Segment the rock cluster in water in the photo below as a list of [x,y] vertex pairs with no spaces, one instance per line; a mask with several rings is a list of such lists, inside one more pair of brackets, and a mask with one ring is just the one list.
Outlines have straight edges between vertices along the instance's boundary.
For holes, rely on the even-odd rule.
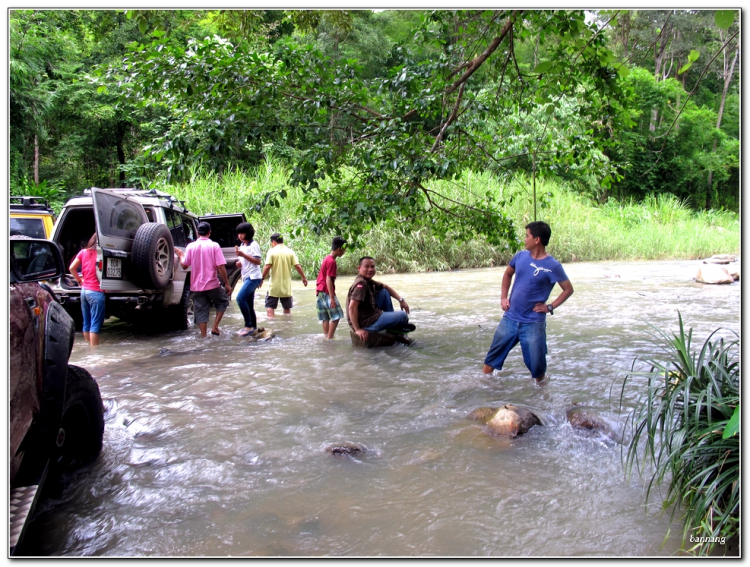
[[527,409],[510,404],[507,404],[499,408],[485,407],[478,408],[470,413],[468,417],[485,423],[487,432],[496,436],[514,438],[527,432],[535,425],[542,425],[541,421],[534,413]]

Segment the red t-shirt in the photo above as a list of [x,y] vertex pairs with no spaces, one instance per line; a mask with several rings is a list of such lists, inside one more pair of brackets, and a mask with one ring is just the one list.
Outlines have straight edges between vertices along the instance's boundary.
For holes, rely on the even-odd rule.
[[97,277],[96,270],[97,252],[93,249],[82,249],[75,258],[80,260],[81,264],[81,270],[83,283],[82,288],[91,291],[101,292],[100,282]]
[[335,280],[337,273],[337,265],[335,260],[331,255],[327,255],[323,261],[316,282],[316,292],[323,292],[328,293],[328,289],[326,281],[327,276],[331,277]]

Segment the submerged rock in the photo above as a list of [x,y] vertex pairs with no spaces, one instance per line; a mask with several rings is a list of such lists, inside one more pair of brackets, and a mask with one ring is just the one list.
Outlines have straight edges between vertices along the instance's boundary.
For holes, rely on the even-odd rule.
[[240,337],[244,340],[248,342],[255,342],[269,340],[276,336],[275,332],[269,329],[265,329],[261,327],[254,334],[243,337]]
[[699,267],[695,280],[699,283],[714,284],[730,284],[734,282],[733,276],[724,268],[718,265],[709,265]]
[[487,432],[496,436],[514,438],[527,432],[535,425],[543,425],[538,417],[530,410],[509,404],[507,404],[499,408],[485,407],[478,408],[471,412],[468,417],[485,423],[487,428]]
[[325,450],[333,455],[356,455],[367,452],[364,445],[351,443],[343,443],[339,444],[329,445]]
[[575,429],[597,432],[618,443],[622,443],[622,437],[609,422],[592,408],[576,405],[574,405],[566,411],[567,418],[571,426]]
[[388,346],[391,346],[398,343],[408,345],[412,344],[413,341],[403,334],[390,333],[386,331],[380,332],[372,332],[368,333],[368,339],[365,343],[357,334],[350,330],[351,341],[354,346],[369,348]]
[[499,408],[487,407],[481,407],[472,411],[468,416],[469,419],[473,419],[481,422],[485,424],[492,418]]

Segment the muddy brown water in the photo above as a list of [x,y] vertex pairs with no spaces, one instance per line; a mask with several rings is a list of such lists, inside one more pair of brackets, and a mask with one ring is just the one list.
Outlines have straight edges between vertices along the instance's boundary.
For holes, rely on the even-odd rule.
[[[45,502],[27,534],[26,553],[37,555],[146,556],[623,556],[668,555],[679,549],[680,524],[659,513],[658,493],[652,506],[644,508],[645,480],[623,475],[620,446],[601,436],[580,434],[569,427],[564,410],[575,401],[597,409],[616,425],[620,419],[616,388],[635,357],[659,356],[649,324],[674,332],[678,309],[700,342],[719,326],[739,333],[740,285],[711,286],[694,283],[698,261],[578,263],[565,265],[576,292],[548,321],[549,381],[539,386],[530,379],[517,347],[500,373],[481,375],[481,366],[500,316],[501,268],[436,273],[377,276],[407,297],[417,329],[415,345],[366,350],[353,348],[344,323],[333,342],[325,342],[316,319],[314,289],[294,281],[295,307],[292,315],[267,322],[260,297],[255,302],[261,325],[275,329],[276,339],[251,345],[231,334],[243,325],[235,302],[225,314],[222,337],[199,338],[196,329],[155,336],[137,335],[132,327],[111,320],[105,325],[100,348],[91,351],[77,334],[71,362],[88,368],[98,381],[107,410],[102,456],[58,498]],[[545,424],[512,441],[489,437],[467,416],[474,408],[511,402],[537,411]],[[351,455],[332,455],[326,447],[347,443],[361,445],[367,450]],[[631,408],[640,390],[635,385],[626,392],[625,407]],[[340,277],[338,289],[347,290],[353,277]]]

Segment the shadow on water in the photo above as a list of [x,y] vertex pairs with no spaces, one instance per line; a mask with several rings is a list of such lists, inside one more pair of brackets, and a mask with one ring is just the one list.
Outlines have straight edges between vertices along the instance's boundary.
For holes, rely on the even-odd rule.
[[[508,358],[505,369],[490,376],[481,374],[481,365],[498,321],[502,268],[441,273],[390,275],[381,278],[408,297],[413,308],[416,344],[378,349],[353,349],[344,323],[333,341],[325,341],[316,318],[314,290],[294,283],[295,307],[291,316],[268,321],[258,300],[259,324],[277,332],[273,340],[249,344],[232,333],[243,325],[234,301],[224,317],[221,337],[200,338],[196,330],[144,336],[122,322],[107,322],[100,347],[92,351],[77,337],[71,361],[89,369],[98,382],[107,408],[103,455],[56,500],[45,503],[29,531],[29,553],[41,555],[172,556],[380,556],[384,555],[471,556],[666,556],[678,550],[681,526],[660,515],[658,502],[644,509],[644,481],[624,476],[619,445],[609,435],[572,428],[566,413],[575,403],[598,414],[618,437],[622,432],[616,384],[635,357],[657,356],[649,323],[669,331],[676,326],[678,309],[699,340],[722,325],[739,333],[739,285],[706,287],[691,282],[698,262],[637,262],[565,265],[577,292],[548,322],[549,380],[539,385],[529,378],[518,348]],[[487,436],[483,425],[466,417],[476,408],[511,403],[534,410],[544,424],[513,440]],[[333,453],[333,447],[360,446],[363,451]],[[625,406],[631,408],[639,392],[628,391]],[[353,278],[340,278],[340,289],[347,289]]]

